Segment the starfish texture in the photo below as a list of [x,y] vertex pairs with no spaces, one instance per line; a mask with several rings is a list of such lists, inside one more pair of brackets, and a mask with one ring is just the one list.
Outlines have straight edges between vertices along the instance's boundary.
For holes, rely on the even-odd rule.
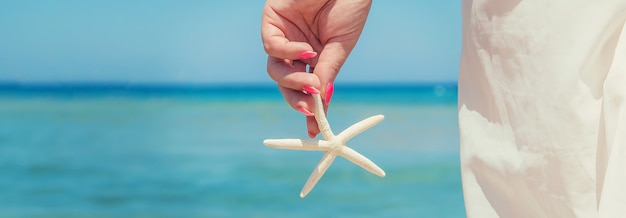
[[263,143],[270,147],[282,149],[324,151],[325,153],[321,160],[314,170],[305,184],[299,196],[303,198],[310,192],[332,163],[337,156],[341,156],[372,173],[381,177],[385,177],[385,172],[373,162],[366,157],[345,145],[347,141],[360,133],[377,124],[384,119],[384,115],[376,115],[365,119],[349,127],[336,136],[332,131],[324,113],[321,97],[319,94],[312,94],[315,100],[314,114],[319,128],[324,140],[290,139],[266,139]]

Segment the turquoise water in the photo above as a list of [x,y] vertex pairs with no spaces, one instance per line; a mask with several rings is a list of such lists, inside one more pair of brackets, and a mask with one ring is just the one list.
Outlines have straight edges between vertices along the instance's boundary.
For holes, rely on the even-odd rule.
[[381,166],[388,173],[384,179],[376,176],[339,157],[310,194],[304,199],[299,198],[299,193],[313,168],[322,156],[321,152],[272,149],[261,144],[265,138],[307,138],[303,116],[288,107],[274,87],[261,86],[230,86],[219,87],[84,85],[60,86],[26,86],[0,85],[0,217],[464,217],[458,155],[458,133],[456,117],[456,87],[451,85],[403,86],[337,86],[328,118],[336,133],[357,121],[376,114],[385,114],[386,120],[349,141],[349,145]]

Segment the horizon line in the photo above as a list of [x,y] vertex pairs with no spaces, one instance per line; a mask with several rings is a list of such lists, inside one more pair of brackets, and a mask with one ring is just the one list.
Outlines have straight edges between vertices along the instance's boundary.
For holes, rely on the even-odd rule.
[[[0,80],[0,87],[8,88],[9,87],[21,87],[25,88],[32,87],[34,88],[39,87],[122,87],[132,88],[133,87],[216,87],[258,87],[275,86],[278,84],[271,82],[175,82],[141,82],[119,81],[4,81]],[[398,86],[403,87],[436,86],[440,85],[447,86],[458,86],[457,81],[416,81],[412,82],[400,81],[390,81],[388,82],[335,82],[335,85],[355,87],[381,87]]]

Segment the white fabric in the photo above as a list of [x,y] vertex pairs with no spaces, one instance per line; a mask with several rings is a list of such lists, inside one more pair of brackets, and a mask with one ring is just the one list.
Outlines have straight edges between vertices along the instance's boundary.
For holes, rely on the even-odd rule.
[[469,0],[463,2],[463,48],[459,79],[459,118],[463,188],[468,217],[626,217],[626,0]]

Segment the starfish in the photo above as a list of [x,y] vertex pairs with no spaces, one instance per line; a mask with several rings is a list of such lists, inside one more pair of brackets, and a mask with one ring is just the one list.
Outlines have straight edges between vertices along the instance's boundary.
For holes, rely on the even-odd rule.
[[384,119],[384,115],[376,115],[365,119],[349,127],[336,136],[332,131],[325,115],[320,94],[312,94],[315,101],[314,115],[317,121],[317,123],[324,140],[300,139],[266,139],[263,143],[267,146],[280,149],[303,150],[325,151],[324,155],[314,170],[305,184],[299,196],[303,198],[311,191],[326,171],[330,166],[337,156],[341,156],[357,165],[378,176],[383,177],[387,174],[373,162],[356,151],[347,146],[346,142],[360,133],[379,123]]

